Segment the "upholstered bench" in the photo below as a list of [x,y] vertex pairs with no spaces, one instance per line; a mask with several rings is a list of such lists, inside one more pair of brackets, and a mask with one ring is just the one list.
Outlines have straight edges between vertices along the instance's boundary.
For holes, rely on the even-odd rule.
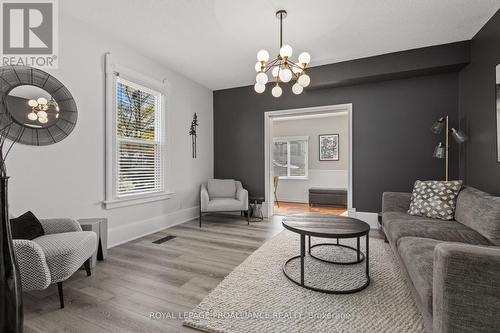
[[311,206],[315,204],[320,205],[329,205],[343,207],[347,207],[347,190],[343,189],[327,188],[314,187],[309,189],[309,205]]

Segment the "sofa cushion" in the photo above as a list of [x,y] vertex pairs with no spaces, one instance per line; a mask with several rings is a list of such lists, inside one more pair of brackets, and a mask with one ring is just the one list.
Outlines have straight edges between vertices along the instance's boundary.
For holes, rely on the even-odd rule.
[[408,214],[428,217],[436,219],[449,220],[453,220],[454,216],[457,196],[462,186],[462,181],[420,181],[418,180],[415,182]]
[[95,232],[89,231],[83,231],[79,232],[71,232],[45,235],[32,240],[40,246],[44,253],[51,276],[51,283],[64,281],[80,268],[83,264],[97,249],[97,236]]
[[215,198],[236,198],[236,184],[234,180],[228,179],[210,179],[207,184],[207,188],[210,199]]
[[398,246],[400,258],[403,263],[420,300],[420,302],[428,312],[429,315],[432,316],[433,292],[433,269],[434,249],[437,244],[442,243],[442,241],[416,237],[403,237],[398,240]]
[[401,212],[385,212],[383,215],[383,228],[387,237],[392,244],[397,244],[397,240],[403,237],[421,237],[445,241],[449,241],[460,242],[479,245],[491,245],[490,241],[476,231],[456,221],[448,221],[409,215]]
[[490,240],[494,245],[500,245],[500,197],[496,197],[471,187],[465,187],[459,194],[457,200],[457,205],[455,215],[455,219],[460,222],[477,231]]

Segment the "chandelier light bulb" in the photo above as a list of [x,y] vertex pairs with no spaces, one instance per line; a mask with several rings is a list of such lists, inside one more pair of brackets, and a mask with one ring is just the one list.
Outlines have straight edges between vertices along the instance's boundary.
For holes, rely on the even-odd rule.
[[280,52],[280,56],[283,58],[288,58],[292,56],[293,51],[291,46],[289,45],[285,45],[281,47]]
[[266,87],[265,84],[256,83],[254,86],[254,90],[258,93],[259,93],[259,94],[264,92]]
[[41,97],[37,99],[38,104],[40,104],[44,105],[48,103],[47,99],[43,97]]
[[303,69],[301,65],[299,64],[296,65],[300,67],[293,66],[292,69],[293,73],[297,74],[302,73]]
[[282,90],[280,86],[279,85],[275,85],[277,86],[273,87],[272,91],[272,95],[277,98],[281,96],[282,94]]
[[32,99],[28,101],[28,105],[31,107],[35,107],[38,106],[38,102],[36,100]]
[[39,117],[38,120],[40,123],[44,124],[48,122],[48,119],[45,117]]
[[298,60],[300,64],[302,64],[306,65],[307,64],[310,62],[311,58],[310,54],[306,52],[303,52],[299,55]]
[[38,117],[34,112],[30,112],[27,117],[28,117],[29,120],[34,121],[38,119]]
[[310,83],[310,78],[307,74],[303,74],[299,76],[298,80],[297,80],[299,84],[303,87],[307,87]]
[[266,73],[261,72],[257,74],[256,78],[256,82],[260,84],[265,85],[268,81],[268,77]]
[[257,60],[261,62],[267,62],[269,59],[269,53],[265,50],[260,50],[257,54]]
[[275,78],[277,78],[279,74],[280,71],[278,66],[277,66],[273,68],[272,71],[272,76]]
[[286,69],[281,70],[279,74],[279,77],[282,82],[289,82],[292,78],[292,73],[290,69],[288,68],[284,68]]
[[256,63],[255,66],[255,71],[257,72],[261,72],[262,70],[262,64],[260,61]]
[[296,83],[292,86],[292,92],[296,95],[298,95],[302,93],[303,89],[303,88],[300,84]]
[[38,113],[38,117],[41,118],[47,118],[47,113],[44,111],[39,111]]

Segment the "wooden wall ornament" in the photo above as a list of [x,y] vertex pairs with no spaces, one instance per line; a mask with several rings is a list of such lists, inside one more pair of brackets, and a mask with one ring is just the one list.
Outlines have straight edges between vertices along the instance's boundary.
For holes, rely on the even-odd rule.
[[191,135],[192,143],[192,158],[197,158],[197,127],[199,126],[197,114],[195,112],[192,120],[189,132],[190,137]]

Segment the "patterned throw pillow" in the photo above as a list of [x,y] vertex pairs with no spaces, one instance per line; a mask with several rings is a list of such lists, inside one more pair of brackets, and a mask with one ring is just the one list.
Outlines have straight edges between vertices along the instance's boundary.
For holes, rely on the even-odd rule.
[[462,180],[452,181],[417,181],[415,183],[412,195],[410,207],[407,214],[446,220],[453,220],[455,209],[457,196],[462,186]]

